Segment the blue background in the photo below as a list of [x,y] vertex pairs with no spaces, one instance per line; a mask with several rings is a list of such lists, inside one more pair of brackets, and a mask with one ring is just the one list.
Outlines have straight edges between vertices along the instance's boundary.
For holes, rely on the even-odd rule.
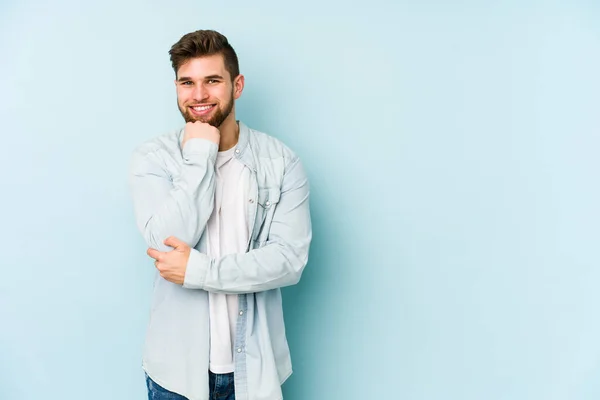
[[314,236],[310,262],[299,285],[284,290],[286,319],[296,374],[283,386],[286,400],[326,399],[491,400],[599,399],[600,395],[600,215],[599,160],[600,134],[600,5],[594,1],[496,1],[346,2],[306,1],[285,4],[277,1],[236,2],[109,0],[101,2],[23,0],[0,3],[0,41],[0,400],[129,400],[146,398],[140,358],[154,271],[134,224],[127,182],[127,168],[132,149],[145,140],[181,125],[167,50],[186,32],[202,28],[216,29],[227,35],[238,53],[248,86],[238,104],[238,117],[252,127],[279,137],[302,157],[311,181]]

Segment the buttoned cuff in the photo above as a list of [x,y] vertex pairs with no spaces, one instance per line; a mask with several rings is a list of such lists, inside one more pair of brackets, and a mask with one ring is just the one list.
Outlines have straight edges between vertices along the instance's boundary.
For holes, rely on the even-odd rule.
[[184,280],[183,287],[189,289],[203,289],[207,273],[211,260],[208,256],[192,248],[188,260]]

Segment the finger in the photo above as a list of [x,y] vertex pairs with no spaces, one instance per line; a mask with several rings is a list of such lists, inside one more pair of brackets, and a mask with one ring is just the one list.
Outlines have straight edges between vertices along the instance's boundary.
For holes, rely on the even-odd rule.
[[186,246],[186,244],[177,238],[173,236],[169,237],[164,241],[164,244],[173,248],[176,249]]
[[156,260],[160,260],[162,256],[162,254],[160,251],[150,248],[147,251],[147,255]]

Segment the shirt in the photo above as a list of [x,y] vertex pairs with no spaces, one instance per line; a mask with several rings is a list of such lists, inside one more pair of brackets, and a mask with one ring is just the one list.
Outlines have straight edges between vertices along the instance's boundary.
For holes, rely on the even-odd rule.
[[[235,147],[218,153],[215,168],[216,181],[214,209],[207,226],[209,256],[216,258],[229,254],[242,253],[247,250],[248,232],[246,210],[246,199],[249,186],[250,172],[243,164],[233,157]],[[234,358],[233,347],[235,343],[235,331],[237,326],[238,306],[238,299],[236,294],[209,293],[210,351],[210,362],[209,367],[212,372],[220,374],[234,372]]]
[[286,338],[280,288],[298,283],[308,260],[312,232],[309,207],[309,184],[302,164],[297,156],[277,138],[249,128],[239,121],[240,133],[234,156],[251,174],[246,204],[248,232],[247,252],[213,257],[207,255],[206,224],[214,208],[216,144],[203,139],[189,139],[181,149],[184,128],[151,139],[134,150],[130,166],[129,178],[136,224],[148,246],[163,251],[172,250],[162,243],[166,237],[175,236],[192,247],[183,285],[173,284],[156,275],[142,363],[144,371],[158,384],[191,400],[209,400],[209,293],[237,294],[239,307],[234,344],[234,382],[237,400],[278,400],[282,398],[281,385],[292,373],[292,362]]

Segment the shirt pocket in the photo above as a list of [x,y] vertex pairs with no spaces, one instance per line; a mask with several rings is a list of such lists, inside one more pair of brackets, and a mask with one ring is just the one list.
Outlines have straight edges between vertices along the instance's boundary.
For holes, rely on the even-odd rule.
[[276,207],[280,199],[280,188],[258,188],[257,211],[252,236],[252,240],[261,247],[268,239],[271,224]]

